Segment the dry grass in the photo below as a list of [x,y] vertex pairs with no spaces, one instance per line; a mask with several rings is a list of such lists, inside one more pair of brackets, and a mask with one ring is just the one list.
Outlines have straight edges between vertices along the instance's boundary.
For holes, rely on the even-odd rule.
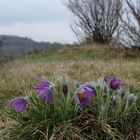
[[[28,58],[24,62],[23,59],[14,61],[4,65],[3,66],[0,70],[1,74],[0,79],[0,95],[1,97],[3,92],[5,95],[7,91],[16,94],[22,93],[31,88],[32,86],[35,82],[37,77],[44,76],[49,79],[51,80],[52,76],[55,75],[64,76],[68,76],[71,80],[78,81],[91,81],[103,76],[112,75],[116,76],[124,80],[128,85],[136,87],[136,86],[140,86],[140,57],[138,57],[134,59],[127,59],[121,56],[123,55],[117,52],[115,52],[115,58],[105,59],[102,55],[98,57],[94,58],[90,57],[86,59],[84,55],[84,58],[80,53],[76,55],[78,55],[79,59],[72,59],[74,58],[68,59],[64,57],[65,56],[59,57],[63,54],[67,55],[66,56],[78,48],[74,48],[69,50],[67,48],[62,50],[60,50],[57,54],[59,58],[60,59],[54,58],[54,60],[48,61],[50,60],[44,61],[48,58],[47,57],[41,56],[39,56],[39,60],[35,61]],[[90,50],[93,50],[99,54],[100,54],[100,50],[107,54],[108,48],[101,49],[96,47],[94,48],[90,46],[85,49],[84,47],[80,48],[79,50],[86,54],[90,53],[89,55],[94,52]]]

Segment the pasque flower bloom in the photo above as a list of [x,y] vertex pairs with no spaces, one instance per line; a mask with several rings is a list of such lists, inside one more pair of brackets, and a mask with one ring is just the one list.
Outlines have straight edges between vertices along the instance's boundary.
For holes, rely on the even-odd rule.
[[40,79],[40,82],[34,87],[37,91],[39,97],[46,103],[50,104],[52,102],[53,96],[53,92],[51,88],[51,84],[48,80]]
[[106,77],[105,80],[109,85],[110,88],[114,90],[118,89],[119,88],[120,88],[123,83],[120,79],[118,79],[115,77]]
[[86,83],[80,86],[79,88],[76,92],[74,97],[77,104],[81,111],[83,109],[82,106],[83,105],[89,106],[90,104],[90,97],[96,95],[96,92],[95,87],[93,83],[88,83],[90,82]]
[[18,98],[13,99],[8,102],[10,107],[12,107],[18,112],[22,112],[26,107],[26,100],[23,98],[20,97]]
[[117,79],[115,77],[111,79],[109,83],[111,89],[116,89],[120,88],[120,87],[123,83],[121,80]]
[[52,89],[48,88],[45,88],[39,92],[38,95],[44,102],[50,104],[52,102],[53,96]]
[[47,80],[43,79],[40,78],[39,80],[41,81],[36,85],[34,87],[37,91],[38,93],[45,88],[46,88],[50,87],[51,83]]

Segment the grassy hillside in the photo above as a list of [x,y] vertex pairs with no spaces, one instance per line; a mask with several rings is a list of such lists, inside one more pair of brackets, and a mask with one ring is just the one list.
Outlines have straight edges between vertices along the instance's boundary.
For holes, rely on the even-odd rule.
[[[2,109],[5,104],[6,104],[6,100],[17,96],[25,94],[32,89],[32,87],[36,82],[36,78],[43,76],[50,80],[51,80],[54,75],[57,76],[67,77],[71,80],[76,82],[77,81],[83,82],[86,81],[92,81],[105,76],[112,75],[117,77],[123,80],[130,88],[132,93],[135,92],[140,97],[140,53],[135,50],[126,50],[108,46],[94,45],[85,45],[87,46],[74,47],[70,48],[66,47],[57,51],[51,51],[46,53],[46,52],[38,54],[34,54],[0,65],[0,101]],[[3,118],[1,114],[2,131],[4,131],[7,120]]]
[[18,57],[25,56],[29,54],[32,54],[36,52],[40,52],[44,50],[46,51],[49,50],[55,50],[60,48],[64,46],[63,45],[59,43],[40,42],[37,42],[33,40],[26,37],[13,36],[7,35],[0,35],[0,63],[2,63]]
[[140,52],[132,50],[127,50],[109,47],[107,46],[90,45],[88,46],[83,46],[71,48],[66,47],[57,51],[53,51],[30,55],[26,57],[19,59],[0,65],[0,90],[1,102],[3,102],[3,98],[7,96],[8,97],[10,96],[23,94],[32,87],[37,77],[43,76],[50,80],[53,75],[64,76],[68,76],[71,80],[78,81],[90,81],[95,80],[100,77],[103,77],[109,75],[117,76],[126,82],[130,86],[135,90],[140,90]]

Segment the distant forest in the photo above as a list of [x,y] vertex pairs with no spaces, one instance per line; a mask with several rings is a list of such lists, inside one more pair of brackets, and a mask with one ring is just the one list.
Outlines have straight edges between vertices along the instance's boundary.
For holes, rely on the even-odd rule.
[[1,63],[18,57],[27,55],[33,53],[35,53],[43,51],[47,51],[61,48],[62,46],[63,48],[63,44],[59,43],[39,42],[33,41],[33,40],[26,37],[25,38],[23,37],[14,36],[4,35],[0,35],[0,61]]

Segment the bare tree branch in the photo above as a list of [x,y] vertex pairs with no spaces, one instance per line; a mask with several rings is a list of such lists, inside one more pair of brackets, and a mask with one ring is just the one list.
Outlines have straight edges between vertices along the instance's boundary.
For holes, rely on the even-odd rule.
[[118,27],[120,23],[120,17],[122,10],[122,0],[64,0],[66,1],[65,4],[67,8],[71,11],[76,18],[72,26],[73,26],[72,29],[76,35],[84,41],[89,43],[96,42],[106,44],[104,43],[109,43],[112,39],[114,34],[117,30]]
[[122,20],[124,24],[125,28],[124,31],[124,35],[122,35],[126,37],[122,39],[123,44],[126,46],[140,48],[140,1],[138,0],[137,2],[133,2],[132,4],[131,0],[126,0],[126,3],[128,7],[128,11],[127,18],[124,20]]

